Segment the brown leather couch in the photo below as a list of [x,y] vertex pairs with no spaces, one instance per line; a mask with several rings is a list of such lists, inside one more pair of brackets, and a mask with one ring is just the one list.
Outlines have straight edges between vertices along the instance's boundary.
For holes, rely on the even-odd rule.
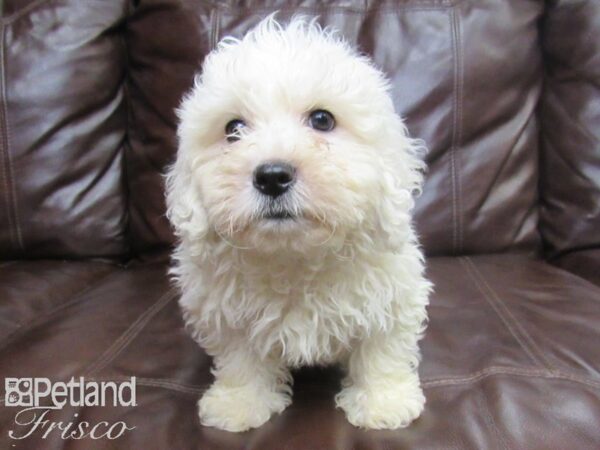
[[[57,431],[38,430],[26,439],[12,439],[8,431],[24,434],[26,426],[14,424],[18,408],[0,405],[0,449],[404,449],[600,449],[600,38],[600,3],[596,0],[224,0],[2,0],[0,40],[0,377],[47,377],[56,381],[82,376],[91,381],[137,379],[137,407],[66,407],[48,412],[48,423],[124,423],[135,428],[117,439],[63,439]],[[420,371],[428,402],[423,416],[405,430],[365,431],[353,428],[333,405],[341,374],[336,368],[309,368],[295,372],[294,405],[259,429],[237,435],[199,426],[195,402],[211,380],[209,358],[187,337],[166,272],[172,235],[165,216],[161,173],[174,156],[175,108],[204,57],[223,35],[238,36],[274,9],[284,18],[296,13],[320,16],[322,22],[336,27],[390,75],[396,107],[405,116],[411,134],[427,140],[429,173],[416,210],[417,227],[428,256],[428,272],[435,285]]]

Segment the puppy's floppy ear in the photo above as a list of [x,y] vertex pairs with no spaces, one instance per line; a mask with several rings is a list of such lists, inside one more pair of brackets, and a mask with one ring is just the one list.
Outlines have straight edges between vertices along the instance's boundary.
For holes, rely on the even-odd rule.
[[425,165],[422,159],[425,149],[423,141],[409,137],[406,128],[399,117],[395,116],[390,122],[387,128],[386,146],[381,153],[384,164],[382,175],[380,180],[381,196],[378,205],[377,214],[379,233],[386,249],[395,252],[401,252],[405,243],[414,239],[414,234],[411,224],[412,216],[411,212],[414,206],[414,197],[420,193]]
[[208,225],[206,212],[202,204],[197,188],[193,179],[191,162],[181,154],[174,164],[170,167],[166,176],[166,188],[167,216],[174,227],[176,236],[185,244],[187,250],[194,256],[204,257],[206,253],[206,241],[208,230]]

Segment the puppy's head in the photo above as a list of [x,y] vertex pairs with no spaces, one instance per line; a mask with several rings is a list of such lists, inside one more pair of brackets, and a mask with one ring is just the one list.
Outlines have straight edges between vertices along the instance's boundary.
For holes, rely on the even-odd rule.
[[201,254],[210,242],[265,252],[288,251],[306,252],[315,248],[333,248],[339,250],[351,244],[366,246],[377,245],[396,251],[409,236],[413,191],[419,188],[422,164],[416,156],[417,143],[407,137],[405,127],[394,111],[385,77],[364,57],[359,55],[331,31],[322,29],[314,22],[296,18],[283,27],[270,16],[240,40],[225,38],[205,60],[202,73],[180,107],[179,146],[177,160],[167,177],[169,216],[183,242]]

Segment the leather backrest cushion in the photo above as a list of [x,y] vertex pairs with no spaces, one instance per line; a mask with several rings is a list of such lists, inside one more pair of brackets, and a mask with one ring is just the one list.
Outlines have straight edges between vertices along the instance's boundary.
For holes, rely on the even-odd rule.
[[600,1],[552,1],[543,23],[543,47],[547,63],[546,81],[541,106],[542,132],[540,220],[540,230],[543,237],[547,256],[558,259],[580,250],[600,250]]
[[537,246],[537,192],[538,124],[535,111],[542,80],[542,70],[537,26],[543,7],[542,2],[515,0],[411,0],[377,1],[350,0],[321,2],[314,0],[279,1],[273,0],[202,2],[194,0],[141,0],[128,23],[127,41],[129,54],[131,107],[130,146],[127,163],[134,245],[138,250],[159,245],[172,238],[164,214],[163,185],[160,170],[173,159],[176,146],[174,135],[176,124],[174,111],[183,92],[189,88],[203,58],[222,36],[240,36],[269,13],[279,9],[279,17],[284,19],[296,13],[319,16],[321,24],[337,27],[348,40],[373,57],[392,79],[394,100],[398,111],[405,117],[411,134],[425,139],[429,148],[427,181],[416,208],[417,228],[428,254],[454,254],[502,251],[507,249],[532,250]]
[[0,45],[0,254],[2,258],[66,256],[71,257],[121,255],[127,250],[126,231],[127,215],[123,165],[124,142],[127,118],[123,83],[125,75],[125,49],[120,26],[127,14],[127,1],[79,0],[17,1],[6,0],[1,24]]

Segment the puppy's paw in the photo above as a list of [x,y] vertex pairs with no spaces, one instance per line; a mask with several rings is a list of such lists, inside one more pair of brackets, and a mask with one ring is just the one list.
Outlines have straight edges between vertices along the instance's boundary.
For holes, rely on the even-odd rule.
[[283,393],[270,391],[251,385],[232,387],[217,384],[213,384],[198,402],[201,425],[213,427],[232,432],[239,432],[258,427],[267,422],[273,413],[280,413],[290,404],[291,400],[289,396]]
[[358,427],[370,429],[393,429],[405,427],[420,415],[424,408],[425,398],[419,385],[418,378],[416,376],[404,381],[390,381],[379,383],[372,383],[365,387],[350,385],[342,390],[336,397],[336,405],[345,411],[348,421]]

